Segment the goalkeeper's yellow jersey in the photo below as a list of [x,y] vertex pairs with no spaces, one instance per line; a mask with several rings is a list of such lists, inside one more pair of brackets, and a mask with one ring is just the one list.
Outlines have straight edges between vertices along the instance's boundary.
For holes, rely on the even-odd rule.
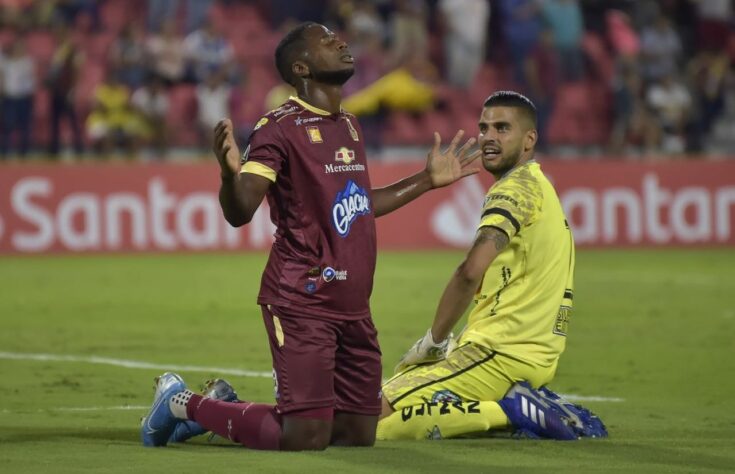
[[557,194],[537,162],[531,161],[512,170],[493,185],[487,193],[479,227],[490,226],[500,229],[510,237],[510,243],[494,260],[485,273],[475,297],[475,304],[459,342],[472,342],[518,359],[548,367],[555,364],[565,347],[566,336],[573,303],[573,282],[575,259],[573,238]]

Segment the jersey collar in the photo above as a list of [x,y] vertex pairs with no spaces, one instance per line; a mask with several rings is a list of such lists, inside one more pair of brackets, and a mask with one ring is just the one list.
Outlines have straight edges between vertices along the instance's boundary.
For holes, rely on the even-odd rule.
[[294,101],[306,109],[316,114],[328,116],[333,114],[331,112],[318,108],[308,103],[296,96],[290,96],[289,99]]

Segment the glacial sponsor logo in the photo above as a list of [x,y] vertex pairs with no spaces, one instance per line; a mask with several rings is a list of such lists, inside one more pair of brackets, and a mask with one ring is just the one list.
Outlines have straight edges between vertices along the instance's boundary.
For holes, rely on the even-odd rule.
[[333,223],[338,234],[343,237],[347,236],[354,221],[360,216],[365,215],[370,213],[370,201],[367,192],[356,184],[353,180],[348,180],[344,190],[339,192],[336,197],[333,205],[332,212]]
[[343,281],[347,280],[347,270],[336,270],[331,267],[326,267],[322,273],[322,277],[325,282],[331,282],[332,280]]
[[294,121],[297,126],[304,124],[312,123],[322,121],[322,117],[313,117],[307,118],[297,117]]

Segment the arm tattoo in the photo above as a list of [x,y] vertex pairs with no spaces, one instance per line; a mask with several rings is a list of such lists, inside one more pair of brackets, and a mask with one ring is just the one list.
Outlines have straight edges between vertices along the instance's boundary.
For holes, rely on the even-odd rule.
[[483,243],[487,241],[493,241],[498,252],[502,251],[509,243],[509,239],[506,233],[499,229],[491,226],[487,226],[480,229],[476,237],[476,243]]

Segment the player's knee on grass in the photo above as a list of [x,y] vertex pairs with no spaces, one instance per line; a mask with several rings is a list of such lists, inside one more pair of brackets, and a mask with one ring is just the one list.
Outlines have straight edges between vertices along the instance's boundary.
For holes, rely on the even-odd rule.
[[[312,410],[295,414],[288,414],[283,416],[282,432],[280,442],[280,450],[285,451],[320,450],[324,450],[329,446],[332,434],[332,428],[333,424],[332,419],[331,410],[325,409],[316,411]],[[328,415],[325,411],[329,411]]]
[[376,437],[376,429],[378,420],[378,416],[372,416],[344,413],[337,413],[335,416],[332,430],[331,445],[336,446],[365,447],[370,447],[374,445]]

